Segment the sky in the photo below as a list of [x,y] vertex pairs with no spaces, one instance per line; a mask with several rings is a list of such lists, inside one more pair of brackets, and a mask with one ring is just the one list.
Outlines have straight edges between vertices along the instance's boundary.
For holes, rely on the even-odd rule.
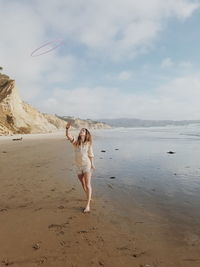
[[[22,100],[36,108],[41,112],[63,116],[72,116],[84,119],[123,118],[121,117],[157,120],[200,120],[200,55],[199,51],[200,43],[200,0],[101,0],[0,0],[0,65],[3,69],[3,73],[7,74],[15,81]],[[57,45],[54,50],[39,56],[31,56],[32,51],[50,42],[51,43],[38,50],[36,54],[43,53]]]

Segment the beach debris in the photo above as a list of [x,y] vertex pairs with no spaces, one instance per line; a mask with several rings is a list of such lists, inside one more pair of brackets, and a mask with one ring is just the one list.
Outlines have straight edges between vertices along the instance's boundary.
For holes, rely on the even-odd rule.
[[111,157],[108,159],[113,159]]
[[20,137],[22,138],[14,138],[11,140],[15,141],[22,140],[24,138]]
[[14,262],[10,261],[10,260],[6,258],[2,260],[2,264],[5,264],[3,265],[8,266],[14,264]]
[[111,176],[110,179],[115,179],[116,177],[115,176]]
[[56,189],[57,188],[52,188],[51,191],[55,191]]
[[117,147],[115,150],[119,150]]
[[171,151],[166,152],[169,154],[175,154],[177,152]]
[[39,243],[35,243],[37,244],[32,245],[32,249],[33,247],[36,251],[37,250],[40,248],[40,244]]
[[112,185],[108,184],[108,187],[113,188]]
[[2,153],[7,153],[7,151],[2,151]]
[[99,260],[99,265],[104,266],[104,262]]
[[106,150],[101,150],[101,152],[106,152]]

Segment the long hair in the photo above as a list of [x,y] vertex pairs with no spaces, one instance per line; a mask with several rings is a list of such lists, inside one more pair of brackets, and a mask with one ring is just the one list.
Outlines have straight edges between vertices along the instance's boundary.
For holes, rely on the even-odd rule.
[[[82,129],[85,129],[86,132],[84,142],[83,143],[85,144],[89,142],[90,143],[92,143],[92,138],[91,134],[88,129],[84,128]],[[75,143],[76,146],[80,146],[81,144],[81,139],[80,132],[78,136],[78,137]]]

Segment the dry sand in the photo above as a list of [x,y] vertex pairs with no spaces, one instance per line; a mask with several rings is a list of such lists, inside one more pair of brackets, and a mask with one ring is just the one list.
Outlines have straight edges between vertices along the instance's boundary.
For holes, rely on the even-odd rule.
[[[146,210],[143,205],[127,193],[126,188],[116,183],[96,179],[94,174],[92,178],[93,193],[90,213],[84,214],[83,209],[86,203],[84,193],[73,169],[72,147],[65,137],[63,133],[53,134],[29,135],[23,136],[23,141],[12,141],[12,137],[0,137],[0,262],[0,266],[9,266],[82,267],[88,266],[125,267],[168,267],[172,266],[183,267],[200,266],[200,260],[199,241],[190,235],[188,240],[183,241],[176,230],[169,227],[169,218],[163,218],[161,214]],[[182,226],[177,223],[177,228]]]

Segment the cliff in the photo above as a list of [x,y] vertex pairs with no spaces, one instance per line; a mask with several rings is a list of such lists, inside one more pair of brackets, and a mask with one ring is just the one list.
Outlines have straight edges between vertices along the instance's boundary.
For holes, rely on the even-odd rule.
[[[47,133],[57,131],[65,128],[67,120],[61,117],[49,114],[42,113],[35,108],[21,100],[19,93],[14,80],[10,79],[9,76],[0,73],[0,135],[24,134],[33,133]],[[95,128],[107,128],[106,124],[97,122],[93,123],[87,120],[74,119],[72,125],[76,128],[82,127]]]

